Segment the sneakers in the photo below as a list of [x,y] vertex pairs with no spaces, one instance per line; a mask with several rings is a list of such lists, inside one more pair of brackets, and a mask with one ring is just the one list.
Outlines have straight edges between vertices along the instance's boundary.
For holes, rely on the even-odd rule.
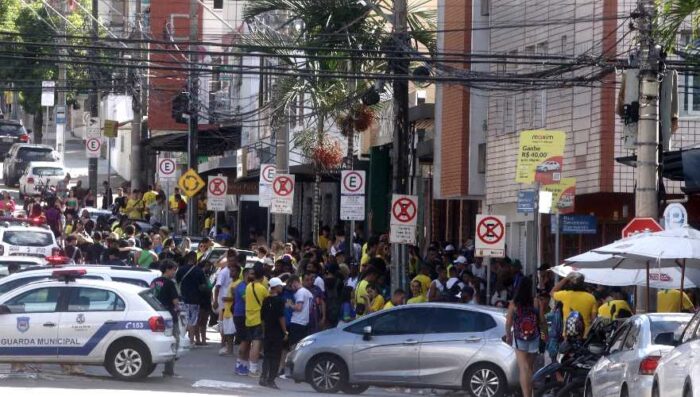
[[242,365],[237,365],[235,369],[235,374],[241,376],[247,376],[249,373],[249,369],[246,367]]
[[248,376],[252,377],[253,378],[260,378],[261,374],[259,370],[254,371],[250,370],[248,372]]
[[221,356],[229,354],[228,349],[227,347],[223,347],[219,349],[218,354]]

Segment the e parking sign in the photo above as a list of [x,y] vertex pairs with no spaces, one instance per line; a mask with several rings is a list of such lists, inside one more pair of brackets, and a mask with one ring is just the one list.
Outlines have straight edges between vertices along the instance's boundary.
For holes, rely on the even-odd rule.
[[341,195],[365,195],[365,171],[348,170],[350,171],[342,171],[341,176]]

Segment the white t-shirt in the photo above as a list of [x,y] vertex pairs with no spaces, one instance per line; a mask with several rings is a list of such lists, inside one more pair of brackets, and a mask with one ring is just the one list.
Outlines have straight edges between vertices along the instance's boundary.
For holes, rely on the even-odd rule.
[[302,287],[294,293],[295,304],[300,303],[303,305],[301,311],[293,311],[291,319],[291,323],[293,323],[305,326],[309,324],[310,318],[310,310],[312,303],[313,299],[313,295],[310,291],[303,287]]
[[219,287],[219,292],[217,301],[218,305],[217,312],[223,308],[223,299],[227,297],[229,287],[231,282],[230,271],[228,267],[224,267],[217,272],[216,278],[215,287]]
[[487,275],[487,271],[486,266],[482,265],[478,269],[474,263],[470,266],[471,268],[471,273],[475,276],[484,280],[486,280]]
[[346,280],[345,285],[354,289],[355,289],[358,282],[358,278],[357,276],[355,277],[348,277]]
[[319,276],[318,275],[314,281],[314,285],[320,289],[321,291],[325,292],[325,283],[322,277]]

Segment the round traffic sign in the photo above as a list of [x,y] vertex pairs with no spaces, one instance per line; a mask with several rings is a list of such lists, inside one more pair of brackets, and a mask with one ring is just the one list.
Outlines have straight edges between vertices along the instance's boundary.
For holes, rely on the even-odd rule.
[[274,165],[269,164],[264,166],[261,170],[261,176],[264,182],[271,183],[273,182],[276,170],[276,166]]
[[100,151],[101,143],[99,139],[97,138],[88,138],[86,142],[86,146],[87,150],[92,152],[96,152]]
[[392,213],[395,219],[403,223],[408,223],[412,221],[415,217],[417,213],[417,208],[415,203],[411,200],[404,197],[397,200],[392,207]]
[[286,176],[279,176],[274,179],[273,188],[274,192],[279,196],[289,196],[293,192],[294,188],[294,181],[290,178]]
[[226,194],[227,184],[225,180],[221,178],[217,177],[211,180],[208,187],[209,193],[215,196],[222,196]]
[[175,161],[171,159],[161,159],[159,165],[159,169],[160,175],[161,177],[165,177],[172,176],[174,173],[176,168],[175,163]]
[[486,217],[481,220],[477,226],[477,235],[480,240],[487,244],[493,245],[498,243],[504,236],[505,232],[505,228],[502,222],[498,218],[492,217]]
[[357,192],[361,190],[364,184],[363,178],[362,178],[361,174],[355,171],[352,171],[345,174],[342,182],[344,187],[348,192],[352,193]]

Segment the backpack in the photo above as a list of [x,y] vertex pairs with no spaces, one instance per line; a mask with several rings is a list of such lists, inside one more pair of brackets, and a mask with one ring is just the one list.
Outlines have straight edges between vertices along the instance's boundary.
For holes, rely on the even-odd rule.
[[443,288],[441,291],[438,291],[438,295],[440,296],[440,301],[445,302],[457,302],[458,300],[457,296],[461,291],[461,289],[458,282],[453,283],[452,287],[450,288],[447,287],[447,281],[443,284],[438,280],[436,278],[436,282],[441,284]]
[[528,341],[532,341],[538,339],[540,335],[538,321],[538,316],[536,310],[533,308],[517,308],[514,321],[514,337],[519,340]]

